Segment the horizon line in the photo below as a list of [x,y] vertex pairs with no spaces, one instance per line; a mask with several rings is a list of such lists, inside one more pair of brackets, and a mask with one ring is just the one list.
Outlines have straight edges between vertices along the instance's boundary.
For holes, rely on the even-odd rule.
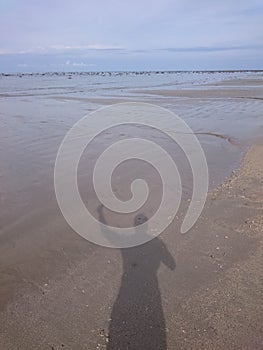
[[143,70],[137,69],[139,70],[110,70],[88,71],[82,71],[84,70],[76,71],[62,71],[56,70],[52,71],[24,72],[0,72],[0,76],[31,75],[42,75],[55,74],[64,75],[71,74],[69,75],[85,74],[89,74],[93,75],[100,74],[109,74],[128,73],[132,74],[141,73],[152,73],[156,74],[175,73],[217,73],[252,72],[263,72],[263,69],[201,69],[203,70],[197,69],[175,70],[165,69],[147,70]]

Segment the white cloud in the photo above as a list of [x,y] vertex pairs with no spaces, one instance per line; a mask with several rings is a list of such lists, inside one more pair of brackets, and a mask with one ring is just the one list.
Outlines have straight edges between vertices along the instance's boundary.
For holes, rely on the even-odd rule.
[[81,67],[92,67],[97,66],[93,63],[77,62],[72,62],[69,60],[67,60],[65,64],[66,66]]
[[0,55],[11,54],[39,54],[56,53],[72,51],[82,51],[87,50],[85,51],[92,50],[90,51],[109,50],[124,50],[124,48],[120,46],[113,45],[95,44],[92,44],[88,45],[58,45],[38,46],[33,48],[29,48],[21,50],[12,50],[0,49]]
[[74,46],[66,45],[51,45],[46,48],[48,51],[48,49],[55,50],[108,50],[123,49],[122,47],[118,46],[110,45],[96,44],[92,44],[90,45],[72,45]]
[[0,47],[0,55],[3,55],[11,53],[9,52],[11,51],[9,51],[5,49],[1,49]]

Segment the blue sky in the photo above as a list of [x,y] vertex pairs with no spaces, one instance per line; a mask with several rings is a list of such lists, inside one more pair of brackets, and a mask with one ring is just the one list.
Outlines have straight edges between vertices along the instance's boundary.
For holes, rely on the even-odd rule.
[[180,70],[241,69],[263,69],[263,0],[158,0],[47,0],[43,1],[29,0],[0,0],[0,72],[68,71],[134,70]]

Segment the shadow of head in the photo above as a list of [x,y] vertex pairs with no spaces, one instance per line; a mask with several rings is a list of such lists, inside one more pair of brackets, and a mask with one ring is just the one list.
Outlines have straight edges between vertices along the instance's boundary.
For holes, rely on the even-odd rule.
[[147,216],[142,213],[140,213],[136,215],[134,219],[134,227],[140,226],[141,225],[148,221],[148,220]]

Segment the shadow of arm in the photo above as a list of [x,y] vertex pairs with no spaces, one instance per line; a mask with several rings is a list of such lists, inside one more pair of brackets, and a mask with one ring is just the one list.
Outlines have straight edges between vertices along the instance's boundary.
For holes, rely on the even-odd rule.
[[162,243],[162,261],[166,266],[172,270],[175,270],[176,266],[176,264],[174,258],[169,251],[164,243]]

